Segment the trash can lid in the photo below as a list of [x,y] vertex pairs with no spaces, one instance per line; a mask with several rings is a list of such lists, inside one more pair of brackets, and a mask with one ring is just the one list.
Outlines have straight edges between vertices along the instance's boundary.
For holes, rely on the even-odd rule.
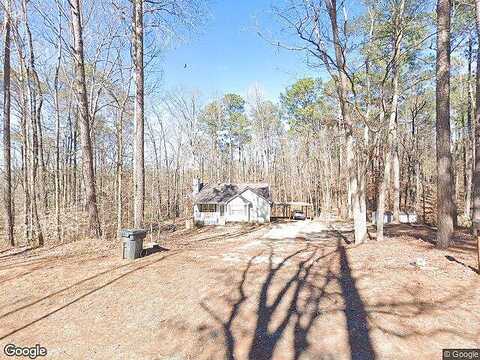
[[147,231],[143,229],[122,229],[121,232],[121,237],[128,237],[145,236],[147,232]]

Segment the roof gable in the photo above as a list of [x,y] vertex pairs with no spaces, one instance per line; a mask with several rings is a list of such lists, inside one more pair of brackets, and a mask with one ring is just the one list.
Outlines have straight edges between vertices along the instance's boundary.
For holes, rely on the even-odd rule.
[[[271,201],[270,199],[263,196],[262,191],[257,190],[253,189],[248,186],[236,195],[230,198],[230,199],[226,201],[229,202],[238,197],[242,197],[243,198],[242,194],[249,190],[253,193],[259,197],[263,198],[266,201],[270,203],[271,203]],[[251,202],[249,200],[244,198],[247,202]]]
[[271,202],[269,185],[264,183],[252,183],[232,184],[222,183],[220,184],[210,184],[205,186],[194,198],[194,202],[197,204],[225,204],[248,189],[265,199],[266,201]]

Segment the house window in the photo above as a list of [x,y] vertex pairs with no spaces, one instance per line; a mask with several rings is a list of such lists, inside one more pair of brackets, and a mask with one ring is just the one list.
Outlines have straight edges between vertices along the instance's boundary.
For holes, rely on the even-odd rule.
[[220,216],[224,216],[224,205],[220,205]]
[[200,212],[216,212],[216,205],[214,204],[200,204],[199,207]]

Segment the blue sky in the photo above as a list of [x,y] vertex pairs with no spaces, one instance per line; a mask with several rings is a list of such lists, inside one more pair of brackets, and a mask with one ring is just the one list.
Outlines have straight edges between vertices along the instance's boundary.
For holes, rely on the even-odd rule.
[[260,22],[260,29],[270,31],[278,26],[274,19],[269,15],[271,0],[217,0],[210,5],[211,17],[208,23],[201,29],[200,33],[186,43],[170,50],[164,55],[163,68],[163,85],[166,90],[174,88],[196,89],[201,91],[202,95],[209,98],[229,92],[234,92],[245,96],[248,89],[256,83],[263,89],[267,98],[274,100],[278,98],[280,92],[297,79],[308,74],[313,74],[312,70],[307,68],[301,54],[277,48],[269,44],[257,34],[257,23]]

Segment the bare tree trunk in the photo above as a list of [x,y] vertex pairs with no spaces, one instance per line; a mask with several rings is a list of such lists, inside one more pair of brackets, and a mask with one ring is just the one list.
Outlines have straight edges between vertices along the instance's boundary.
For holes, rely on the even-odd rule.
[[55,78],[55,103],[56,111],[55,142],[55,200],[55,216],[56,232],[57,240],[61,241],[60,216],[60,114],[59,105],[58,82],[58,66],[57,68]]
[[31,198],[30,193],[29,170],[29,139],[27,113],[28,102],[25,92],[26,83],[25,75],[25,71],[21,48],[17,46],[20,61],[19,84],[19,97],[21,101],[20,110],[22,138],[22,181],[24,193],[24,236],[29,244],[32,242],[32,220],[30,216]]
[[446,248],[449,246],[454,224],[452,215],[454,206],[453,201],[453,178],[450,130],[450,17],[451,7],[450,0],[438,0],[437,5],[437,60],[436,73],[437,77],[436,94],[436,123],[437,167],[437,246],[440,248]]
[[180,150],[182,145],[181,140],[181,138],[178,144],[176,155],[176,162],[174,176],[174,188],[175,186],[174,201],[175,206],[174,209],[175,210],[174,217],[174,223],[177,216],[178,218],[180,214],[179,201],[179,188],[180,184],[179,183],[180,177],[179,173],[180,169]]
[[420,162],[417,158],[417,160],[415,160],[415,200],[414,198],[415,204],[415,210],[418,214],[419,213],[421,206],[421,193],[419,192],[423,191],[422,186],[422,182],[421,169]]
[[166,170],[166,178],[167,200],[167,218],[170,218],[171,214],[171,201],[170,180],[170,165],[168,159],[168,155],[166,141],[166,134],[165,129],[163,125],[163,121],[160,116],[156,114],[160,127],[162,138],[163,144],[164,158]]
[[[477,60],[476,85],[476,94],[475,101],[476,107],[474,128],[475,126],[475,161],[473,181],[473,227],[475,235],[478,235],[478,231],[480,227],[480,74],[480,61]],[[475,0],[476,10],[476,26],[477,36],[480,37],[480,0]],[[480,59],[480,43],[477,48],[477,59]],[[479,268],[480,266],[480,243],[478,243],[479,259]]]
[[12,208],[12,187],[11,164],[11,150],[10,127],[11,94],[10,91],[10,49],[11,44],[10,37],[11,28],[10,13],[10,1],[7,0],[5,5],[6,9],[4,16],[5,20],[4,29],[4,55],[3,78],[3,116],[4,120],[3,133],[4,169],[4,178],[3,195],[5,211],[5,239],[7,244],[14,247],[14,220]]
[[400,164],[399,155],[398,132],[398,121],[397,117],[399,112],[395,109],[395,127],[393,133],[393,147],[392,151],[393,159],[393,188],[394,192],[393,213],[393,219],[394,223],[400,223]]
[[229,183],[232,183],[233,181],[233,147],[232,140],[230,137],[229,144],[229,174],[228,172]]
[[[383,231],[385,208],[385,197],[390,179],[391,166],[392,162],[392,157],[394,150],[392,145],[394,136],[395,136],[396,117],[398,105],[398,83],[400,74],[396,60],[394,60],[393,69],[393,95],[388,124],[386,145],[384,166],[383,173],[381,176],[378,193],[377,210],[376,214],[377,218],[376,220],[377,230],[377,241],[383,240]],[[384,116],[385,110],[382,110],[381,117],[382,119]],[[394,176],[399,176],[399,174],[394,174]]]
[[[354,215],[353,202],[354,202],[353,197],[354,199],[353,188],[351,182],[350,176],[347,176],[347,183],[346,181],[347,189],[347,213],[348,219],[353,219]],[[347,166],[345,163],[345,172],[346,170],[348,175],[349,173],[348,164]],[[349,153],[348,146],[348,140],[347,142],[347,154],[346,159],[347,157],[347,164],[348,162],[348,151]]]
[[135,70],[135,79],[136,89],[134,117],[135,118],[134,153],[134,227],[139,228],[143,227],[144,217],[145,178],[144,167],[144,84],[143,43],[143,0],[134,0],[133,29],[134,62]]
[[[386,145],[384,165],[384,170],[379,183],[376,217],[376,232],[377,230],[376,239],[378,241],[383,241],[384,230],[383,232],[384,224],[385,200],[387,188],[389,183],[391,168],[391,157],[392,153],[391,148],[391,134],[393,131],[394,123],[393,115],[391,114],[387,131],[388,131]],[[384,117],[384,113],[382,110],[381,117],[381,123]],[[396,103],[395,97],[392,103],[392,109],[395,101]]]
[[[33,40],[28,16],[27,1],[23,0],[21,5],[23,14],[25,28],[27,36],[27,40],[29,52],[29,66],[27,67],[28,75],[28,85],[30,100],[31,111],[32,133],[33,137],[32,141],[33,145],[35,168],[34,167],[36,177],[39,167],[40,171],[40,179],[36,185],[40,196],[42,213],[44,213],[47,206],[47,202],[45,168],[45,163],[43,153],[43,135],[41,122],[41,118],[43,102],[43,93],[42,88],[36,68],[35,57],[33,45]],[[38,209],[38,204],[33,205]],[[38,200],[35,196],[35,202]],[[35,183],[37,183],[37,179],[35,179]]]
[[21,94],[22,102],[23,103],[22,110],[22,180],[24,192],[24,236],[28,243],[32,242],[31,241],[31,220],[29,214],[30,202],[30,190],[28,178],[28,159],[27,154],[28,148],[26,116],[25,110],[26,108],[26,100],[24,94]]
[[55,97],[56,127],[55,146],[55,219],[57,240],[61,241],[60,212],[60,116],[59,93],[59,73],[61,64],[62,48],[62,38],[61,13],[60,4],[57,4],[59,13],[58,22],[59,20],[58,29],[58,48],[57,63],[55,71],[54,85]]
[[453,233],[453,220],[452,215],[453,203],[452,199],[453,191],[453,186],[452,155],[450,149],[450,9],[450,0],[438,0],[437,5],[437,88],[436,96],[437,110],[437,207],[437,246],[440,248],[447,248],[450,244],[450,239]]
[[74,41],[75,89],[78,103],[80,132],[82,151],[83,176],[84,180],[89,219],[89,235],[99,238],[101,235],[101,231],[98,213],[94,170],[93,165],[94,160],[93,155],[90,128],[89,110],[86,86],[82,27],[81,16],[80,0],[70,0],[72,23],[72,29]]
[[[369,160],[368,153],[370,138],[370,130],[367,123],[364,126],[364,131],[363,144],[364,152],[361,158],[361,165],[359,174],[360,190],[360,198],[361,214],[362,218],[367,219],[367,204],[368,198],[367,189],[368,185],[366,177],[368,172]],[[371,88],[370,65],[370,59],[367,55],[365,62],[365,72],[367,89],[366,102],[367,100],[366,118],[369,122],[371,115],[372,103]],[[370,20],[370,29],[369,38],[373,40],[375,20],[371,17]]]
[[465,196],[464,211],[464,215],[471,220],[472,190],[473,163],[474,133],[472,125],[473,106],[472,71],[473,53],[472,36],[470,34],[468,44],[468,64],[467,87],[467,130],[465,136],[465,150],[464,154],[465,158],[465,175],[464,192]]
[[[366,176],[368,169],[368,157],[367,153],[369,145],[369,128],[365,123],[364,132],[364,137],[363,142],[364,154],[361,156],[360,161],[358,173],[360,194],[359,193],[360,207],[360,212],[362,219],[367,219],[367,183]],[[369,119],[370,115],[370,109],[371,105],[370,100],[370,95],[368,95],[369,99],[368,100],[366,115],[366,118]],[[371,85],[368,79],[368,87]],[[367,69],[367,77],[369,76]],[[365,238],[365,242],[368,240]]]
[[[41,111],[43,103],[43,95],[40,95],[39,104],[36,113],[37,117],[36,117],[38,137],[38,150],[39,172],[40,178],[39,187],[40,197],[40,201],[42,212],[44,215],[48,207],[47,179],[47,175],[45,162],[44,155],[43,134],[41,118]],[[38,80],[37,87],[40,94],[41,90],[40,83]]]
[[76,208],[78,205],[80,193],[81,181],[78,176],[78,161],[77,157],[78,139],[79,125],[78,106],[77,111],[74,119],[72,137],[72,154],[70,162],[71,170],[71,188],[72,192],[71,197],[71,201]]
[[[404,1],[402,1],[400,7],[398,16],[395,21],[397,27],[397,31],[394,46],[392,60],[392,96],[389,120],[387,132],[386,151],[384,165],[384,170],[379,185],[376,216],[377,241],[383,241],[384,216],[386,191],[389,184],[389,180],[391,169],[391,162],[392,156],[396,149],[393,147],[398,143],[397,134],[397,116],[399,92],[400,63],[399,59],[403,35],[402,27],[404,7]],[[394,173],[395,181],[395,188],[398,184],[398,192],[395,191],[396,199],[395,204],[399,206],[399,170],[398,153],[397,158],[393,166],[398,168]],[[382,99],[382,104],[381,117],[383,118],[386,110],[385,109],[384,99]]]
[[348,90],[348,80],[345,71],[344,50],[341,46],[337,20],[336,0],[331,0],[326,3],[331,24],[335,54],[338,70],[339,79],[336,84],[339,98],[341,111],[345,129],[346,144],[347,144],[346,164],[348,171],[349,185],[352,195],[352,199],[355,239],[355,243],[363,243],[366,239],[367,235],[366,222],[366,218],[362,216],[362,205],[360,204],[361,198],[360,194],[361,190],[358,177],[358,164],[355,155],[353,127],[349,106],[347,102]]
[[157,205],[153,206],[156,208],[156,218],[158,225],[160,225],[161,215],[161,207],[162,203],[161,198],[161,182],[160,178],[161,170],[161,154],[160,150],[157,145],[157,143],[155,139],[155,135],[148,121],[147,122],[147,128],[150,135],[154,153],[155,169],[152,175],[154,177],[154,181],[152,181],[152,199],[154,199],[154,188],[156,191],[157,201]]
[[452,214],[453,226],[454,230],[457,226],[457,200],[456,196],[457,192],[457,186],[459,182],[457,175],[458,173],[456,169],[458,148],[458,142],[457,129],[454,121],[451,125],[451,138],[450,145],[451,143],[450,151],[452,158],[452,183],[453,181],[452,190],[452,210],[451,208]]
[[38,84],[38,78],[35,69],[33,47],[30,34],[27,12],[27,4],[25,0],[21,4],[24,25],[28,35],[29,61],[27,66],[23,49],[24,44],[19,41],[17,45],[17,49],[19,53],[19,60],[22,73],[22,77],[25,76],[23,84],[26,92],[24,115],[29,117],[25,118],[26,138],[26,161],[28,165],[28,171],[27,176],[29,187],[30,202],[29,206],[30,232],[31,236],[29,243],[32,244],[34,240],[38,246],[43,246],[44,241],[42,229],[38,213],[38,194],[37,190],[38,186],[37,182],[39,153],[38,142],[38,126],[37,113],[41,108],[41,102],[37,106],[37,91],[40,91]]
[[127,93],[121,106],[117,120],[116,128],[117,136],[117,144],[116,179],[117,184],[116,188],[117,192],[116,193],[117,221],[117,234],[120,233],[123,221],[122,195],[123,187],[123,116],[128,98],[128,93]]
[[37,126],[35,110],[36,112],[36,101],[34,91],[30,83],[30,73],[27,69],[27,82],[29,102],[29,121],[27,121],[27,161],[29,164],[29,170],[30,200],[30,217],[32,224],[32,240],[36,240],[38,246],[43,246],[43,234],[38,214],[38,208],[37,203],[38,199],[37,186],[38,164],[38,147]]

